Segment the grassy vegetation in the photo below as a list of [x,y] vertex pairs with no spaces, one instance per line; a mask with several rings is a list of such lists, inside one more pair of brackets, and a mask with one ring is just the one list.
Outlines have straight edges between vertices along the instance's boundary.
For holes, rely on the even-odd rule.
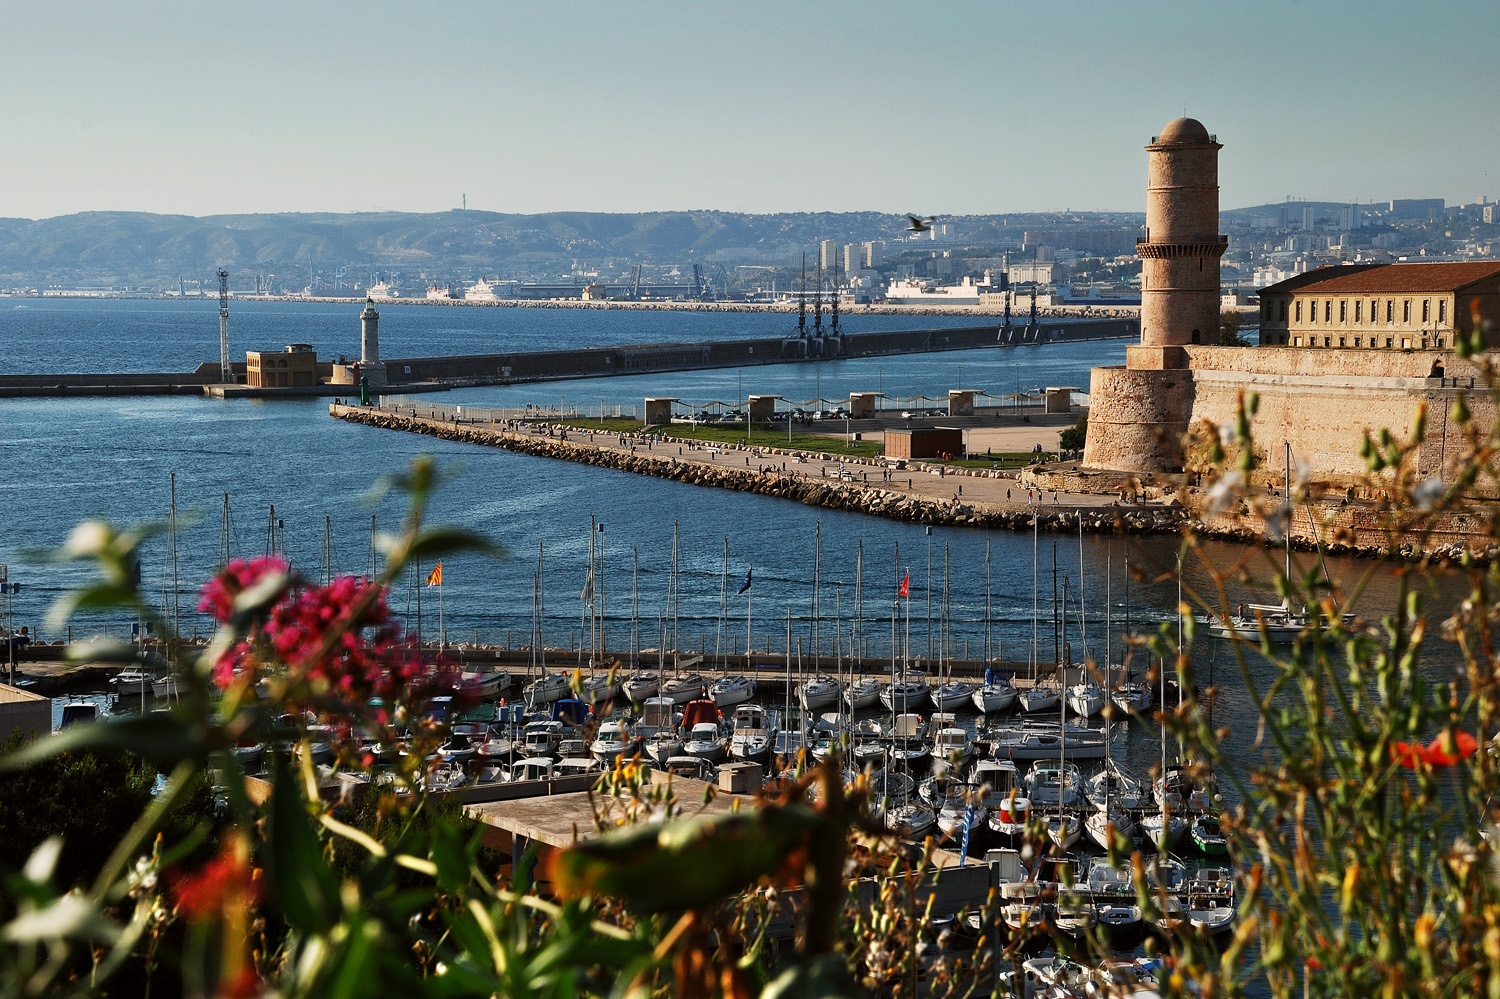
[[[811,433],[793,428],[790,441],[784,428],[780,430],[752,427],[748,441],[751,446],[789,448],[802,451],[834,453],[863,458],[878,457],[884,453],[883,438],[853,441],[846,449],[842,434],[828,435]],[[694,426],[687,424],[673,424],[658,430],[666,436],[712,443],[747,444],[746,432],[743,426],[716,425],[712,426]],[[634,433],[644,429],[640,420],[606,418],[602,424],[603,431],[615,433]],[[599,420],[576,419],[553,421],[559,425],[597,431],[602,428]]]

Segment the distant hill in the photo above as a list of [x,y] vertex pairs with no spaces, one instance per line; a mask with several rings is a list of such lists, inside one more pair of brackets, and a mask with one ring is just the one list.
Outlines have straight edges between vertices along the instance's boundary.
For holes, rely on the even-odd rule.
[[797,213],[752,215],[708,210],[617,214],[569,212],[523,215],[456,210],[440,213],[328,213],[190,216],[121,212],[91,212],[40,220],[0,219],[0,288],[105,287],[176,291],[181,279],[190,288],[215,286],[214,270],[227,266],[235,290],[256,290],[258,280],[278,291],[298,291],[317,280],[330,292],[336,280],[345,290],[362,290],[370,280],[398,273],[409,292],[423,282],[466,283],[484,275],[527,280],[562,281],[584,269],[611,276],[630,272],[637,264],[655,268],[727,267],[742,264],[795,268],[801,251],[814,252],[820,239],[845,243],[884,240],[888,256],[962,247],[982,250],[1018,247],[1025,228],[1139,227],[1139,213],[1069,213],[945,218],[957,236],[955,243],[905,242],[905,216],[881,213]]

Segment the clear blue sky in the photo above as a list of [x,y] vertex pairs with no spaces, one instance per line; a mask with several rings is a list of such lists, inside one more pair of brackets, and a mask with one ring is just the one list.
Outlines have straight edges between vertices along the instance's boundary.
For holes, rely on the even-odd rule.
[[753,212],[866,210],[955,214],[1043,210],[1144,210],[1145,143],[1184,110],[1219,135],[1224,208],[1295,197],[1350,202],[1439,195],[1452,203],[1500,195],[1496,8],[1493,2],[1210,2],[886,2],[770,2],[299,0],[76,2],[72,0],[7,0],[0,39],[5,135],[0,147],[0,216],[37,218],[88,210],[134,210],[199,215],[224,212],[438,210],[459,206],[506,212],[719,209]]

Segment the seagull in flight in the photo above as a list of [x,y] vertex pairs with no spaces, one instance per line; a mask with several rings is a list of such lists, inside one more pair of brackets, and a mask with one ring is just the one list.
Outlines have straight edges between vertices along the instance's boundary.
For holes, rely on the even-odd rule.
[[919,233],[929,231],[932,225],[936,220],[936,217],[929,217],[924,220],[914,215],[907,214],[908,224],[905,231]]

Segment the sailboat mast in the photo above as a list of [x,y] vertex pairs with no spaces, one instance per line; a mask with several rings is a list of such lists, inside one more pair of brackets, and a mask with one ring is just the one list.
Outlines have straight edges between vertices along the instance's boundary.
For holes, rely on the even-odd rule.
[[678,673],[680,666],[680,637],[678,607],[679,534],[678,521],[673,521],[672,561],[669,582],[668,600],[672,626],[672,649],[674,676]]
[[852,624],[851,649],[851,681],[854,665],[853,659],[863,657],[862,641],[862,573],[863,547],[861,538],[857,545],[855,591],[855,603],[854,620]]
[[181,633],[180,628],[178,594],[178,581],[177,530],[175,492],[175,472],[171,472],[169,478],[170,502],[169,524],[171,540],[172,585],[172,597],[171,614],[172,636],[174,645]]
[[[376,540],[376,514],[372,513],[371,517],[370,538],[371,570],[370,580],[373,582],[379,578],[378,559]],[[228,499],[226,493],[226,515]]]
[[1089,649],[1087,641],[1085,581],[1083,531],[1083,515],[1081,509],[1078,513],[1080,581],[1079,590],[1079,603],[1080,611],[1078,617],[1080,630],[1081,656],[1081,661],[1087,661],[1089,657]]
[[820,581],[821,521],[817,520],[815,524],[815,545],[813,575],[812,614],[812,656],[815,666],[819,664],[819,659],[821,650],[819,629],[820,617],[819,597]]
[[991,541],[986,538],[986,585],[985,636],[984,642],[986,669],[990,666],[993,658],[991,641],[992,631]]
[[635,669],[639,665],[640,643],[639,614],[638,569],[638,547],[633,547],[632,592],[632,620],[631,633],[632,651],[631,668]]

